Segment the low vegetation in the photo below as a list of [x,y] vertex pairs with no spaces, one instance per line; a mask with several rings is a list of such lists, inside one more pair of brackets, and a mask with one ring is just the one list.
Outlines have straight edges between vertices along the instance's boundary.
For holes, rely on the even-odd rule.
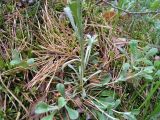
[[0,3],[0,120],[75,120],[141,120],[158,120],[160,117],[160,37],[160,0],[82,0],[71,0],[67,2],[66,0],[48,0],[26,1],[2,0]]

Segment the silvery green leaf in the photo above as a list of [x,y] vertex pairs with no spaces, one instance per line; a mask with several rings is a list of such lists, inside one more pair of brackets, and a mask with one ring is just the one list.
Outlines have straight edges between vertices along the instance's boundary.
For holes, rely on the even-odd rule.
[[114,97],[118,95],[114,92],[116,91],[108,90],[104,90],[100,95],[100,96],[105,97]]
[[68,63],[68,67],[72,69],[76,74],[78,77],[79,79],[80,77],[80,75],[74,67],[73,65],[69,64]]
[[70,119],[74,120],[78,118],[79,116],[79,115],[78,111],[71,108],[66,105],[65,107],[67,111],[70,118]]
[[86,36],[88,39],[88,44],[90,45],[96,42],[97,41],[96,37],[97,39],[97,35],[90,36],[92,35],[88,34]]
[[73,16],[76,27],[77,28],[75,32],[77,33],[77,36],[80,41],[82,40],[81,37],[83,36],[80,36],[84,33],[82,33],[83,29],[82,18],[82,1],[80,0],[73,0],[69,3],[69,7],[72,13],[72,17]]
[[63,71],[65,67],[69,65],[67,64],[75,63],[73,62],[79,61],[80,63],[80,59],[73,59],[69,61],[68,61],[62,65],[62,69]]
[[130,67],[130,64],[128,63],[124,63],[122,67],[123,71],[128,71]]
[[104,76],[101,83],[104,84],[106,84],[110,82],[112,78],[110,74],[108,74]]
[[27,62],[29,65],[34,64],[35,61],[34,58],[31,58],[27,60]]
[[[113,109],[115,107],[116,103],[113,97],[100,97],[99,100],[97,103],[99,103],[97,104],[102,109],[104,110],[108,109],[109,110]],[[99,105],[98,104],[99,104]]]
[[155,28],[158,30],[160,30],[160,20],[157,20],[155,23]]
[[97,112],[97,116],[99,120],[107,120],[107,117],[102,113],[98,111]]
[[126,81],[126,77],[125,79],[124,75],[122,75],[122,72],[120,76],[117,80],[118,81]]
[[46,104],[48,103],[43,102],[39,102],[36,107],[35,109],[35,113],[38,114],[45,113],[51,111],[55,111],[59,109],[58,106],[53,106]]
[[41,120],[53,120],[54,114],[56,113],[51,113],[51,114],[42,118]]
[[14,49],[12,52],[12,60],[20,60],[20,52],[18,50]]
[[138,41],[136,40],[132,40],[129,42],[130,48],[130,50],[132,54],[136,54],[138,43]]
[[149,67],[145,67],[144,70],[145,73],[153,73],[154,67],[155,66],[147,66]]
[[160,77],[160,70],[159,70],[155,73],[155,77],[156,76]]
[[65,88],[64,84],[60,83],[59,82],[56,86],[56,89],[60,92],[63,97],[65,96]]
[[138,109],[134,109],[130,112],[134,115],[138,115],[140,112],[140,110]]
[[84,57],[85,68],[87,66],[91,52],[92,46],[95,41],[96,43],[96,39],[97,35],[94,35],[92,36],[88,34],[87,36],[88,40],[88,45],[86,50],[85,59]]
[[67,103],[67,102],[64,97],[59,97],[58,100],[58,104],[59,108],[60,108],[64,107]]
[[87,95],[85,89],[83,89],[82,92],[82,96],[84,99]]
[[120,105],[121,101],[122,100],[118,99],[115,101],[115,105],[114,108],[116,108]]
[[20,64],[22,62],[19,60],[12,60],[10,63],[10,65],[14,65],[12,66]]
[[12,65],[17,65],[21,63],[20,54],[18,50],[14,49],[12,52],[12,59],[10,63]]
[[158,49],[156,48],[152,48],[146,53],[146,57],[152,57],[158,53]]
[[153,80],[153,77],[152,76],[148,74],[144,74],[143,77],[147,80]]
[[90,75],[87,79],[85,77],[84,79],[85,83],[87,81],[96,75],[102,72],[102,70],[99,70]]
[[65,7],[64,10],[65,13],[69,19],[73,28],[76,33],[77,31],[77,27],[75,23],[74,18],[72,14],[72,12],[70,8],[71,7]]
[[123,115],[125,119],[130,120],[137,120],[135,116],[130,112],[124,112]]

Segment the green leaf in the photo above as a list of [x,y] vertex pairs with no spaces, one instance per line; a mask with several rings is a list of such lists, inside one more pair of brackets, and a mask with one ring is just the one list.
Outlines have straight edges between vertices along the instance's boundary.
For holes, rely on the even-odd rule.
[[72,12],[72,14],[74,18],[76,23],[78,22],[78,16],[79,18],[77,11],[78,6],[78,2],[77,1],[74,1],[70,2],[69,6]]
[[116,80],[121,81],[126,81],[127,74],[130,67],[130,64],[128,63],[124,63],[122,66],[122,70],[120,74],[118,79]]
[[160,70],[159,70],[155,73],[155,77],[156,76],[160,77]]
[[130,64],[128,63],[124,63],[122,67],[122,70],[126,72],[129,70],[130,66]]
[[59,109],[58,106],[52,106],[47,104],[43,102],[39,102],[36,107],[35,109],[35,113],[38,114],[44,113],[50,111],[54,112],[55,111]]
[[0,120],[4,120],[5,119],[0,116]]
[[67,7],[63,9],[65,10],[64,11],[67,16],[69,19],[73,28],[76,33],[77,31],[77,27],[74,20],[71,9],[69,8],[71,7]]
[[20,64],[22,62],[19,60],[15,60],[17,59],[13,60],[10,62],[10,66],[11,64],[12,66]]
[[152,76],[148,74],[144,74],[143,77],[147,80],[153,80],[153,77]]
[[80,32],[83,28],[82,27],[82,9],[81,11],[82,5],[80,0],[77,0],[75,1],[70,2],[69,6],[72,12],[76,25],[78,28],[78,34],[80,34]]
[[137,120],[136,117],[131,113],[133,112],[124,112],[123,115],[125,119],[130,120]]
[[120,105],[121,101],[120,99],[117,99],[115,102],[114,108],[116,108]]
[[139,67],[133,66],[133,69],[137,71],[141,70],[140,69]]
[[144,64],[149,66],[153,65],[152,61],[147,59],[146,56],[145,58],[141,58],[136,60],[136,62],[140,63],[140,64],[144,63]]
[[87,95],[85,89],[82,89],[82,94],[81,94],[84,99]]
[[65,107],[69,115],[70,119],[74,120],[77,119],[78,119],[79,115],[78,111],[75,110],[71,108],[66,105]]
[[138,44],[137,40],[132,40],[129,42],[130,48],[130,50],[132,54],[137,54],[137,48]]
[[12,66],[17,65],[21,63],[20,54],[18,50],[14,49],[12,52],[12,61],[11,59],[10,65],[14,65]]
[[27,64],[32,65],[30,64],[34,64],[35,61],[34,58],[31,58],[27,60]]
[[58,104],[59,108],[61,108],[65,106],[67,102],[66,101],[64,97],[59,97],[58,100]]
[[20,54],[18,50],[14,49],[12,52],[12,60],[20,60]]
[[51,114],[42,118],[41,120],[53,120],[54,114],[54,113]]
[[116,101],[112,98],[114,97],[102,97],[99,99],[99,103],[100,101],[103,105],[103,108],[101,109],[106,109],[106,108],[110,109],[115,107],[116,103]]
[[27,68],[28,66],[27,62],[26,61],[22,61],[17,65],[22,67],[24,68]]
[[147,65],[153,65],[152,61],[147,59],[144,59],[142,62]]
[[138,115],[140,112],[140,110],[138,109],[134,109],[130,112],[134,115]]
[[152,57],[158,53],[158,49],[156,48],[152,48],[146,53],[146,57]]
[[97,113],[98,120],[107,120],[106,116],[102,113],[97,111],[96,113]]
[[101,103],[103,103],[101,101],[97,102],[98,101],[93,101],[96,106],[99,106],[97,107],[103,110],[106,110],[108,106],[100,104]]
[[86,48],[84,60],[85,68],[87,66],[90,56],[92,48],[93,43],[97,42],[96,41],[96,39],[97,35],[94,35],[92,36],[88,34],[87,36],[88,40],[87,39],[88,44],[87,48]]
[[144,68],[144,72],[146,73],[150,73],[148,74],[153,73],[154,68],[155,70],[154,66],[148,66]]
[[126,78],[124,74],[126,74],[122,72],[117,80],[118,81],[126,81]]
[[65,96],[65,88],[64,84],[60,83],[59,82],[56,86],[56,89],[60,92],[63,97]]
[[116,96],[116,93],[114,91],[110,90],[104,90],[100,95],[100,96],[105,97],[112,97]]
[[157,30],[160,30],[160,20],[156,20],[158,21],[155,21],[154,26]]
[[112,78],[110,74],[108,74],[104,76],[101,83],[104,84],[105,84],[109,83]]

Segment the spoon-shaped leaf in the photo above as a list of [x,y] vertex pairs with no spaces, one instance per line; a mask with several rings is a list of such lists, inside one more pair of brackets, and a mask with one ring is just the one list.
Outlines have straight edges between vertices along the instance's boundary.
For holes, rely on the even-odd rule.
[[64,97],[59,97],[58,100],[58,106],[61,108],[65,106],[67,102],[66,101]]
[[56,89],[60,92],[63,97],[65,96],[65,87],[62,83],[58,83],[56,86]]
[[78,118],[79,116],[79,115],[78,111],[75,110],[71,108],[66,105],[65,107],[69,115],[70,119],[74,120]]
[[58,106],[53,106],[46,104],[48,103],[43,102],[39,102],[36,107],[35,109],[35,113],[38,114],[39,114],[51,111],[53,112],[59,109]]

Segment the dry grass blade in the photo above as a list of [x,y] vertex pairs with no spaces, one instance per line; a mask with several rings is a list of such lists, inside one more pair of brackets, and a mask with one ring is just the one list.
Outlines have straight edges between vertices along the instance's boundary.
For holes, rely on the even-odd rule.
[[[45,5],[45,9],[43,11],[43,18],[44,24],[40,25],[36,28],[38,28],[40,32],[38,33],[34,33],[34,34],[38,41],[41,50],[35,50],[32,52],[38,56],[37,61],[38,59],[39,64],[37,64],[38,70],[34,78],[29,82],[27,86],[28,88],[32,87],[38,83],[38,84],[41,83],[46,82],[46,78],[52,76],[49,83],[48,84],[46,89],[48,90],[52,80],[55,75],[60,69],[64,63],[71,59],[76,57],[76,53],[78,50],[76,46],[77,46],[77,43],[73,35],[72,37],[71,34],[73,34],[71,29],[64,24],[66,23],[61,23],[57,18],[56,13],[49,12],[47,7]],[[43,31],[41,30],[42,28],[43,30]]]

